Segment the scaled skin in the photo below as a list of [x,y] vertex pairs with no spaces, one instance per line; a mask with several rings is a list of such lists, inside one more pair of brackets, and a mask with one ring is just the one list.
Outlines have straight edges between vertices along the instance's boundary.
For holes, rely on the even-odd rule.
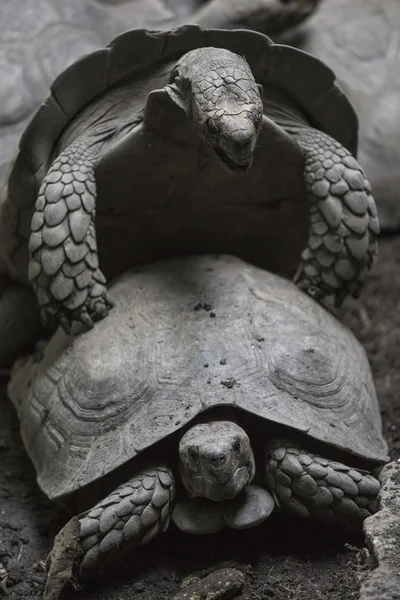
[[[312,128],[295,107],[296,85],[274,99],[279,87],[279,61],[286,62],[295,51],[271,46],[260,36],[250,32],[225,33],[228,46],[236,46],[235,37],[252,39],[266,51],[276,63],[276,72],[272,69],[271,81],[265,80],[265,114],[261,120],[261,96],[249,66],[242,57],[226,49],[210,48],[192,50],[167,66],[168,52],[158,72],[133,84],[129,81],[107,88],[78,114],[71,112],[70,121],[65,128],[59,151],[46,174],[33,170],[41,184],[31,225],[29,248],[30,256],[29,275],[44,317],[55,317],[67,332],[75,321],[88,328],[108,314],[111,304],[107,291],[107,281],[99,264],[95,224],[98,178],[102,186],[108,170],[101,167],[116,160],[119,166],[126,165],[125,191],[142,175],[132,166],[133,181],[129,181],[131,151],[138,151],[138,162],[157,159],[157,151],[150,157],[152,143],[140,149],[139,135],[147,133],[156,105],[149,100],[157,95],[165,100],[162,109],[186,129],[197,150],[190,155],[201,168],[204,149],[230,173],[248,172],[248,185],[234,198],[243,215],[248,189],[256,212],[260,206],[276,200],[282,213],[282,223],[286,223],[284,211],[290,189],[281,197],[269,197],[267,188],[263,198],[263,172],[260,166],[265,150],[267,162],[271,157],[275,138],[282,145],[273,160],[278,170],[280,151],[288,158],[286,173],[295,164],[295,198],[309,196],[309,239],[301,259],[296,281],[301,288],[318,299],[333,295],[337,306],[350,294],[357,296],[376,256],[376,237],[379,227],[368,181],[355,160],[341,144],[323,132]],[[179,185],[180,162],[175,173],[161,174],[155,198],[164,211],[166,199],[162,179],[172,178]],[[14,174],[15,194],[22,204],[25,190],[16,182],[24,179],[22,155]],[[147,36],[150,44],[156,43],[147,32],[133,31],[123,36],[123,44],[135,44]],[[32,156],[44,152],[45,141],[33,126]],[[263,228],[268,239],[265,248],[273,247],[274,234],[269,236],[267,219],[264,219],[254,251],[261,244]],[[82,65],[109,53],[105,51],[91,56],[70,72],[83,77]],[[252,177],[251,163],[260,139],[264,140],[258,156],[258,168]],[[180,39],[183,45],[188,29],[177,32],[163,32],[162,36]],[[258,231],[259,222],[250,215],[247,234]],[[119,194],[113,194],[117,216],[128,195],[119,203]],[[172,246],[170,252],[179,244],[180,231],[177,225],[176,239],[166,241]],[[97,121],[90,121],[90,110],[95,116],[100,104],[104,110]],[[200,253],[203,235],[201,223],[195,251]],[[277,234],[277,255],[291,254],[287,246],[280,248]],[[135,265],[140,248],[132,251],[132,262],[123,268]],[[270,183],[274,186],[275,171],[266,169]],[[149,230],[157,235],[157,227],[150,215]],[[146,210],[139,184],[137,192],[138,208],[141,202]],[[229,201],[223,195],[224,186],[220,184],[218,200]],[[339,97],[328,71],[332,87],[330,97]],[[232,245],[240,244],[240,234],[235,231]],[[201,147],[188,127],[189,122],[202,143]],[[111,269],[117,276],[120,256]],[[183,154],[184,146],[179,138],[176,148]],[[185,216],[191,229],[190,205]],[[236,184],[233,179],[225,182],[234,191]],[[135,110],[127,100],[131,92],[133,104],[137,99]],[[107,104],[119,94],[120,103]],[[163,153],[163,138],[161,134],[157,139]],[[298,231],[292,222],[296,235],[304,232],[304,224]],[[212,162],[205,157],[204,163],[214,169]],[[129,215],[135,219],[135,203]],[[107,218],[100,202],[100,215]],[[10,197],[8,204],[18,212]],[[305,214],[307,204],[303,203],[300,208]],[[184,112],[171,104],[170,97]],[[300,176],[304,157],[303,182]],[[61,81],[59,95],[65,92]],[[59,117],[66,121],[68,111]],[[296,60],[308,61],[299,54]],[[205,32],[196,31],[204,40]],[[311,72],[315,65],[309,58]],[[223,218],[218,226],[223,229]],[[40,112],[38,118],[47,118]]]
[[[19,0],[18,6],[8,2],[0,12],[0,37],[5,40],[2,76],[4,99],[2,115],[5,119],[7,143],[3,144],[0,153],[0,188],[4,186],[16,148],[24,127],[48,92],[48,83],[76,58],[103,46],[114,36],[130,27],[164,28],[192,22],[204,27],[258,27],[266,33],[274,33],[295,25],[309,16],[318,4],[318,0],[298,0],[287,3],[280,0],[212,0],[205,3],[201,1],[172,0],[164,5],[146,0],[92,0],[84,7],[82,3],[76,2],[61,5],[58,1],[50,0],[41,3],[40,15],[34,10],[24,10],[24,6],[31,8],[31,0]],[[27,284],[27,272],[26,231],[14,232],[13,227],[16,220],[21,228],[31,219],[31,209],[27,210],[14,206],[14,212],[5,211],[0,220],[4,221],[4,226],[0,225],[0,324],[1,337],[0,368],[9,364],[24,351],[32,347],[41,330],[40,312],[33,294],[25,291],[21,285],[11,286],[10,278]],[[18,304],[24,304],[24,311],[16,310],[13,298],[14,293],[20,296]],[[47,25],[49,20],[61,23],[50,31]],[[14,42],[8,49],[7,41],[11,31]],[[27,49],[32,40],[36,51],[32,54]],[[44,48],[52,47],[51,60],[47,52],[42,53]],[[16,18],[15,11],[24,15],[24,19]],[[45,64],[40,62],[45,54],[48,58]],[[78,35],[75,25],[79,22],[80,26]],[[1,209],[4,198],[0,197],[0,213]],[[21,320],[21,314],[26,315],[26,320]]]
[[[288,441],[272,438],[266,442],[265,472],[266,490],[260,486],[246,486],[245,478],[249,481],[254,473],[254,461],[246,477],[237,482],[235,495],[225,484],[236,477],[235,463],[239,464],[236,441],[244,442],[243,458],[253,460],[253,455],[245,431],[231,421],[211,421],[192,427],[183,437],[179,448],[182,481],[190,493],[201,491],[201,495],[211,501],[205,505],[196,504],[196,499],[184,504],[177,502],[178,515],[172,515],[175,523],[186,531],[201,534],[216,531],[226,526],[240,529],[255,526],[267,518],[274,506],[271,493],[281,510],[301,517],[333,522],[352,530],[359,530],[363,520],[378,510],[379,481],[369,474],[314,454]],[[175,483],[172,470],[162,462],[138,472],[90,510],[72,519],[59,533],[53,548],[44,600],[50,600],[53,584],[59,585],[60,559],[65,573],[65,562],[73,561],[75,576],[82,580],[96,577],[106,561],[110,563],[116,554],[149,543],[159,532],[167,530],[175,501]],[[194,478],[189,450],[197,444],[200,471]],[[229,468],[222,466],[223,478],[211,460],[219,460],[224,455]],[[247,488],[251,493],[240,500],[240,493]],[[68,531],[71,526],[74,530],[74,540],[69,539]],[[220,441],[216,440],[217,431],[221,434]],[[264,493],[270,500],[265,505]],[[237,455],[232,461],[232,451]],[[219,486],[222,492],[215,494]]]
[[255,462],[249,439],[245,431],[241,427],[230,421],[218,421],[209,423],[194,425],[182,438],[179,445],[180,469],[182,480],[191,498],[202,497],[215,501],[221,501],[233,498],[253,479],[255,472]]
[[244,173],[251,167],[257,141],[262,125],[263,106],[259,89],[246,61],[228,50],[211,48],[200,48],[185,55],[178,63],[171,76],[171,86],[167,92],[183,106],[194,130],[225,169],[232,173]]
[[[93,326],[95,320],[106,316],[112,304],[107,292],[106,280],[99,266],[94,222],[97,196],[95,166],[100,157],[103,141],[108,135],[107,128],[98,138],[94,124],[92,136],[86,131],[57,156],[42,183],[32,223],[32,232],[29,245],[30,257],[29,275],[44,315],[55,315],[67,333],[75,320],[89,328]],[[317,299],[332,296],[339,307],[349,293],[357,297],[377,253],[376,235],[379,231],[376,209],[367,179],[356,161],[340,143],[300,119],[283,126],[301,149],[304,159],[304,183],[310,202],[310,220],[308,244],[303,253],[295,280],[298,285]],[[172,70],[169,83],[164,90],[186,114],[195,132],[218,162],[232,174],[243,173],[250,169],[261,128],[275,126],[262,112],[262,98],[249,66],[243,58],[226,49],[208,47],[193,50],[184,55]]]
[[[167,528],[170,516],[187,531],[209,534],[210,518],[215,531],[227,526],[237,528],[257,526],[277,505],[281,511],[307,518],[329,521],[360,531],[363,520],[378,509],[379,482],[367,471],[385,461],[379,409],[365,353],[352,334],[329,313],[287,281],[232,257],[192,256],[140,267],[118,279],[113,286],[118,308],[92,331],[72,339],[59,330],[46,347],[43,357],[31,357],[14,367],[8,393],[19,413],[24,441],[38,468],[38,480],[51,498],[74,502],[79,495],[88,510],[75,517],[76,570],[82,578],[97,576],[106,563],[110,566],[118,552],[137,550]],[[252,463],[253,451],[257,458],[257,485],[238,483],[236,497],[225,500],[209,500],[220,485],[224,495],[240,469]],[[211,320],[207,311],[192,311],[198,296],[211,300],[217,316]],[[234,388],[221,386],[221,376],[230,371],[238,377]],[[49,581],[60,573],[53,551]],[[363,461],[374,442],[378,448],[376,457]],[[69,551],[58,540],[54,548],[65,558]],[[95,482],[96,498],[90,503],[88,489]],[[337,445],[349,461],[341,464]],[[202,497],[190,498],[189,493],[194,488]],[[139,308],[132,318],[132,305]],[[178,506],[178,522],[173,514]]]
[[[113,304],[107,292],[106,280],[99,267],[94,222],[97,190],[94,169],[101,147],[102,139],[90,139],[90,132],[87,140],[78,140],[70,145],[55,159],[41,186],[32,223],[32,233],[29,245],[31,259],[29,267],[29,278],[34,288],[45,319],[53,314],[68,333],[74,321],[79,321],[87,328],[94,327],[94,321],[106,317]],[[247,62],[242,58],[226,49],[212,48],[201,48],[189,52],[180,59],[171,74],[171,84],[165,88],[173,100],[184,109],[196,132],[219,162],[232,174],[244,173],[250,168],[262,124],[262,103],[260,92]],[[57,223],[56,238],[61,234],[62,245],[54,251],[55,240],[52,231],[50,237],[45,235],[47,222],[42,216],[50,212],[52,222]],[[63,271],[54,276],[65,260],[73,264],[63,266]],[[71,188],[76,192],[72,198],[67,198]],[[49,269],[50,276],[43,277]],[[65,236],[69,228],[71,235]]]

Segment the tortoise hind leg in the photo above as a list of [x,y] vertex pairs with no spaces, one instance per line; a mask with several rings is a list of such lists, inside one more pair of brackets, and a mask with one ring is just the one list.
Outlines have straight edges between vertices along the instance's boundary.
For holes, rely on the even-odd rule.
[[40,336],[42,328],[39,309],[33,291],[26,286],[21,284],[12,282],[5,277],[0,277],[0,374],[5,374],[7,369],[9,368],[17,357],[32,349],[36,341]]
[[93,327],[93,321],[107,315],[109,309],[112,305],[107,295],[105,278],[99,269],[94,221],[96,204],[96,186],[94,168],[96,155],[94,150],[77,142],[67,148],[56,158],[46,175],[39,191],[31,226],[32,231],[29,244],[30,257],[29,276],[35,290],[44,320],[48,314],[55,316],[68,334],[73,321],[81,322],[88,328]]
[[305,450],[287,440],[272,440],[266,452],[266,468],[267,482],[283,510],[302,517],[334,522],[348,529],[359,529],[363,520],[378,510],[378,496],[380,489],[380,484],[377,479],[361,470],[353,469],[341,463],[330,460]]
[[377,236],[379,232],[379,225],[376,208],[369,183],[354,157],[338,142],[323,132],[309,128],[298,131],[293,136],[302,149],[305,161],[304,172],[305,185],[310,202],[310,228],[307,248],[303,251],[300,265],[294,280],[301,289],[318,299],[333,295],[336,306],[340,306],[348,294],[358,297],[377,255]]
[[175,493],[175,485],[172,473],[168,467],[159,465],[137,473],[134,477],[114,490],[111,494],[88,511],[70,520],[56,537],[49,559],[49,567],[44,599],[59,598],[55,591],[59,593],[71,578],[86,579],[98,575],[99,571],[110,566],[118,554],[135,547],[145,545],[161,531],[165,531],[168,527]]

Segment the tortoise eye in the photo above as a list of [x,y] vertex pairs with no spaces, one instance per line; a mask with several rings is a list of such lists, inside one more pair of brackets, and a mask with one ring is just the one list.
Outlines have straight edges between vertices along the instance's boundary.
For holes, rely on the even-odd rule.
[[198,448],[195,446],[190,446],[188,450],[188,453],[191,458],[196,459],[198,458],[199,454]]
[[207,120],[207,126],[209,133],[213,135],[217,135],[220,132],[219,127],[214,119],[210,118],[208,119]]
[[254,109],[251,114],[252,119],[256,126],[258,126],[260,123],[262,119],[262,115],[261,112],[256,109]]
[[235,440],[233,443],[232,447],[235,452],[239,452],[241,448],[241,445],[239,440]]

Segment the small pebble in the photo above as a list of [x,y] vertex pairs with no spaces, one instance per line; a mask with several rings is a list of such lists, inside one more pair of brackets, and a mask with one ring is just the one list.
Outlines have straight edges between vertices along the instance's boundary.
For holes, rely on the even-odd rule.
[[225,568],[213,572],[209,575],[186,585],[173,597],[173,600],[228,600],[235,597],[242,591],[245,581],[245,577],[243,573],[236,569],[230,568]]

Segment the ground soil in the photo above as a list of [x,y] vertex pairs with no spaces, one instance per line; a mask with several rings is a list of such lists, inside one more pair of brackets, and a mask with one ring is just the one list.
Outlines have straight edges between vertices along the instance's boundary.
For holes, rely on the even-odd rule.
[[[170,531],[109,576],[84,590],[66,593],[66,600],[164,600],[171,599],[178,590],[180,582],[188,575],[227,561],[238,566],[247,576],[242,598],[246,600],[307,600],[312,599],[349,600],[358,598],[360,583],[374,565],[361,538],[353,538],[328,527],[282,516],[274,516],[258,529],[241,532],[228,531],[215,535],[196,538]],[[45,559],[55,533],[68,519],[67,513],[49,503],[35,485],[35,473],[24,451],[19,435],[17,418],[6,397],[4,384],[0,391],[0,581],[0,597],[7,589],[9,600],[39,599],[43,589]],[[400,381],[400,237],[381,240],[381,257],[360,300],[350,301],[341,313],[343,319],[365,345],[370,359],[381,404],[384,431],[393,458],[400,458],[400,406],[398,400]]]

